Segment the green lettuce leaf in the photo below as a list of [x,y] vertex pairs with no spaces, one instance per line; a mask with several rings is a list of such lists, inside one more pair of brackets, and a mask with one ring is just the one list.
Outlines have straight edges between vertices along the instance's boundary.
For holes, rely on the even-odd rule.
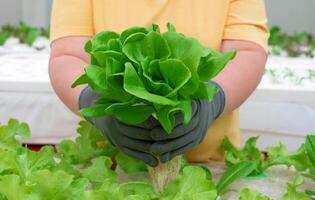
[[188,166],[183,168],[182,173],[169,185],[165,189],[161,195],[160,200],[196,200],[194,199],[203,200],[207,200],[216,199],[217,195],[216,189],[214,184],[211,179],[208,178],[207,173],[204,168],[195,166]]
[[29,139],[30,137],[30,130],[27,124],[23,122],[20,123],[18,120],[13,119],[9,119],[8,123],[9,124],[0,126],[0,150],[13,150],[21,145],[19,141],[17,141],[16,136],[20,136],[25,139]]
[[104,181],[108,179],[111,180],[115,181],[117,176],[117,175],[112,169],[111,171],[112,162],[110,158],[105,156],[100,156],[102,157],[98,157],[92,160],[92,165],[84,169],[82,173],[83,177],[87,178],[93,185],[94,188],[97,188],[101,186]]
[[239,200],[269,200],[271,199],[267,196],[262,195],[259,191],[248,189],[250,188],[245,188],[243,189],[242,189],[240,193]]
[[210,102],[218,89],[211,84],[207,82],[220,72],[227,63],[227,62],[235,57],[235,51],[224,53],[220,53],[212,49],[205,47],[195,39],[187,37],[181,33],[177,33],[175,27],[169,23],[167,24],[168,32],[161,33],[158,25],[152,24],[149,28],[137,27],[131,27],[125,30],[120,34],[114,32],[108,31],[98,33],[89,41],[85,44],[85,49],[91,56],[91,60],[89,64],[85,66],[85,73],[73,83],[73,87],[87,83],[100,98],[90,108],[84,108],[79,112],[86,117],[98,117],[108,115],[114,116],[121,121],[130,124],[137,124],[145,122],[151,116],[157,116],[157,120],[161,123],[166,132],[171,132],[174,125],[172,116],[178,112],[183,112],[186,124],[190,121],[191,106],[182,107],[182,102],[190,102],[195,99],[208,99]]
[[121,152],[119,153],[118,153],[116,157],[116,161],[118,165],[125,173],[130,174],[135,173],[139,173],[148,172],[147,167],[143,161],[133,158]]
[[301,192],[297,191],[298,186],[302,185],[304,181],[302,177],[300,176],[298,176],[295,181],[294,183],[287,183],[287,193],[285,193],[281,199],[282,200],[311,200],[305,192]]
[[72,164],[83,164],[88,162],[92,159],[102,155],[103,156],[112,156],[117,153],[117,149],[112,146],[101,133],[98,129],[88,122],[86,121],[81,121],[79,124],[80,126],[77,130],[79,135],[75,141],[69,140],[65,140],[61,142],[58,146],[58,157]]

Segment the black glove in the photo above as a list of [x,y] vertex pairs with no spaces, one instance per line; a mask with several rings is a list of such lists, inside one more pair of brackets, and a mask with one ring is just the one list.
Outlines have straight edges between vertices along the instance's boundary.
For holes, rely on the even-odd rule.
[[213,82],[212,83],[216,85],[219,90],[216,94],[211,102],[207,100],[194,100],[192,104],[193,111],[193,115],[191,120],[186,126],[182,122],[182,117],[179,112],[176,116],[176,125],[172,132],[169,134],[166,133],[161,126],[154,127],[150,134],[152,138],[157,142],[153,143],[150,148],[150,152],[155,155],[159,155],[161,162],[165,162],[170,160],[178,155],[183,154],[192,149],[200,143],[204,138],[206,134],[208,129],[216,118],[221,115],[224,109],[225,105],[225,96],[224,92],[220,86]]
[[[142,160],[147,164],[153,166],[157,166],[158,162],[157,158],[153,154],[149,153],[151,145],[154,142],[150,136],[150,133],[153,127],[158,125],[157,121],[151,118],[144,123],[139,125],[128,125],[121,122],[110,116],[106,116],[102,117],[86,118],[89,122],[95,125],[105,136],[111,144],[115,146],[125,153],[132,157]],[[92,90],[90,87],[86,87],[80,94],[79,103],[79,109],[89,107],[93,104],[95,100],[99,98]]]

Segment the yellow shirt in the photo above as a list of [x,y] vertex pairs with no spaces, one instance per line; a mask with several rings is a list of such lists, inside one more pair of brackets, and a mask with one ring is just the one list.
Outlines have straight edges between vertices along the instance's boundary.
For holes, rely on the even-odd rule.
[[[268,31],[266,24],[267,20],[266,18],[264,0],[54,0],[51,21],[51,41],[66,36],[91,36],[101,31],[110,30],[119,32],[131,26],[147,26],[153,23],[160,25],[162,31],[166,31],[166,23],[170,22],[175,25],[177,32],[181,32],[187,36],[196,38],[205,45],[219,50],[219,48],[223,39],[245,40],[253,42],[267,49]],[[239,145],[240,141],[239,114],[238,110],[231,113],[227,113],[216,120],[209,129],[207,134],[202,143],[193,150],[188,153],[189,160],[193,162],[206,162],[210,160],[221,160],[224,154],[220,148],[221,140],[227,135],[235,145]]]

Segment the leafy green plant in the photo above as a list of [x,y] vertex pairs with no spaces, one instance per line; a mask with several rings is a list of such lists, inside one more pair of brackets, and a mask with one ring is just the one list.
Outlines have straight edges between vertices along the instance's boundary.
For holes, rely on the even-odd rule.
[[79,112],[84,116],[93,117],[105,115],[111,115],[124,122],[130,124],[135,124],[142,123],[152,115],[158,120],[167,132],[171,132],[174,125],[175,120],[174,116],[176,112],[183,112],[184,116],[184,122],[189,123],[191,116],[191,99],[206,99],[211,100],[216,92],[215,86],[207,82],[221,71],[227,62],[235,57],[235,51],[233,51],[222,54],[212,49],[204,47],[196,40],[175,32],[175,28],[170,24],[168,24],[168,32],[161,33],[158,26],[153,24],[149,28],[135,27],[127,29],[120,34],[108,31],[99,33],[92,38],[85,46],[85,51],[91,55],[91,63],[85,66],[85,73],[78,79],[74,82],[73,87],[78,85],[87,83],[100,97],[93,107],[83,109]]
[[0,34],[0,46],[4,45],[7,40],[11,35],[9,32],[5,31],[1,31]]
[[229,167],[233,167],[238,164],[249,160],[253,162],[255,167],[251,172],[251,173],[247,175],[259,175],[263,173],[267,167],[263,153],[256,147],[256,144],[258,137],[252,137],[247,140],[243,148],[241,149],[236,148],[229,140],[228,138],[224,138],[223,143],[222,141],[222,146],[227,153],[226,156],[225,160],[225,164]]
[[314,141],[314,136],[310,135],[306,137],[306,142],[299,147],[296,151],[290,152],[287,150],[286,146],[280,143],[280,145],[275,147],[267,147],[266,152],[269,157],[265,158],[263,153],[256,147],[256,144],[258,137],[253,137],[249,138],[242,149],[237,148],[226,138],[223,140],[222,145],[223,149],[227,152],[225,162],[228,167],[232,167],[242,162],[249,160],[255,163],[255,168],[249,176],[255,176],[263,174],[270,167],[277,165],[285,165],[289,167],[294,166],[299,172],[304,172],[309,169],[313,166],[310,160],[314,159],[314,149],[313,145]]
[[[10,119],[8,124],[0,126],[0,200],[43,199],[65,200],[69,199],[78,200],[106,200],[110,199],[121,200],[200,200],[214,200],[229,190],[229,186],[238,180],[247,176],[256,170],[256,164],[254,160],[248,160],[244,159],[234,165],[229,167],[216,184],[213,180],[211,173],[206,167],[185,165],[175,180],[168,184],[160,194],[155,193],[151,183],[144,181],[131,181],[119,182],[113,159],[116,157],[118,165],[128,173],[147,173],[144,164],[119,152],[109,144],[100,132],[94,126],[87,122],[80,122],[77,139],[73,141],[62,141],[55,154],[55,149],[51,146],[45,146],[39,151],[31,151],[21,144],[15,137],[30,138],[30,129],[26,123],[22,123],[14,119]],[[307,195],[312,195],[315,191],[308,190],[304,192],[296,190],[303,182],[303,177],[298,177],[294,183],[288,183],[288,190],[282,199],[309,199]],[[267,200],[267,197],[248,189],[243,189],[240,194],[240,200],[248,199]],[[313,135],[306,138],[305,151],[313,150]],[[311,166],[303,175],[309,178],[315,177],[315,166]],[[256,139],[251,139],[247,145],[247,149],[255,149],[253,145]],[[284,156],[286,153],[277,153]],[[272,149],[277,152],[280,150]]]
[[271,54],[274,55],[280,55],[281,50],[286,52],[288,56],[293,57],[295,57],[303,55],[310,57],[314,57],[314,52],[315,38],[312,34],[305,32],[301,32],[290,35],[282,31],[280,27],[276,26],[275,26],[270,29],[269,45],[271,46]]
[[297,187],[303,184],[304,181],[302,177],[300,176],[298,176],[295,181],[294,183],[287,183],[287,193],[280,199],[283,200],[311,200],[305,192],[301,192],[297,191]]
[[262,195],[259,191],[248,189],[250,188],[245,188],[243,189],[242,189],[240,193],[239,200],[269,200],[271,199],[267,196]]
[[44,28],[42,27],[40,28],[32,27],[23,22],[20,22],[18,26],[7,25],[3,25],[1,28],[0,37],[0,45],[3,45],[7,38],[11,36],[19,39],[20,43],[24,43],[28,45],[28,46],[32,46],[34,42],[39,36],[43,36],[44,37],[49,38],[49,29]]

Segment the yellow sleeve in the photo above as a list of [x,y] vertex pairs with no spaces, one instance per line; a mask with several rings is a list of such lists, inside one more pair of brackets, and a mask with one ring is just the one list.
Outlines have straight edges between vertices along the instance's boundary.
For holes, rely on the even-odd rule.
[[258,44],[264,48],[267,52],[268,46],[268,42],[269,32],[267,26],[267,20],[264,0],[231,0],[228,14],[223,35],[223,39],[230,39],[250,41]]
[[53,4],[51,16],[50,37],[51,42],[59,38],[67,36],[77,36],[81,35],[86,36],[90,36],[94,34],[93,22],[92,11],[92,0],[53,0]]

